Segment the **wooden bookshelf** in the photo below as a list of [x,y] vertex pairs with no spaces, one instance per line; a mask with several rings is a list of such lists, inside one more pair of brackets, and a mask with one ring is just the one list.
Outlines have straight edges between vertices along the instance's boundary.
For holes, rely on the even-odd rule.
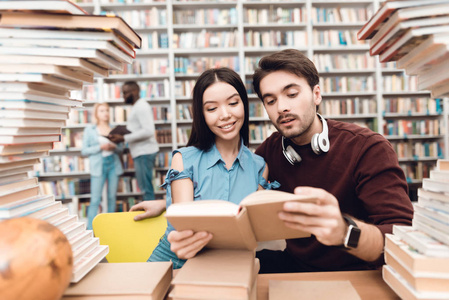
[[[93,13],[112,12],[121,16],[143,37],[143,48],[138,50],[135,62],[127,67],[124,73],[97,80],[95,84],[84,89],[83,98],[88,100],[86,107],[97,101],[105,101],[118,110],[124,105],[120,93],[121,84],[127,80],[137,80],[146,92],[145,99],[157,110],[166,112],[170,118],[156,119],[156,127],[160,134],[161,152],[169,154],[174,150],[186,144],[191,124],[187,111],[191,101],[191,90],[198,75],[204,70],[214,66],[228,66],[236,70],[247,84],[250,106],[259,109],[261,102],[253,92],[251,84],[253,71],[259,59],[266,54],[292,47],[300,50],[314,61],[320,73],[323,98],[321,109],[325,117],[358,123],[384,135],[394,144],[407,143],[414,147],[433,147],[432,156],[398,156],[404,168],[423,169],[423,165],[435,165],[437,157],[446,156],[442,149],[447,148],[447,135],[442,129],[438,134],[414,135],[387,135],[384,131],[387,122],[402,120],[434,120],[444,127],[448,118],[443,102],[439,111],[420,112],[407,110],[401,112],[385,111],[386,101],[402,101],[402,107],[421,101],[434,101],[428,92],[416,91],[416,79],[407,77],[391,63],[381,64],[376,57],[370,57],[368,43],[356,40],[356,33],[377,9],[382,1],[378,0],[359,0],[343,2],[332,0],[260,1],[231,0],[227,1],[201,1],[191,0],[181,1],[94,0],[79,4]],[[251,146],[256,148],[273,129],[266,115],[254,113],[250,117],[252,132]],[[409,178],[409,184],[419,187],[421,175],[416,178]],[[159,180],[164,178],[166,169],[157,169]],[[146,16],[152,15],[151,25],[145,23]],[[201,40],[196,44],[191,42],[195,38]]]

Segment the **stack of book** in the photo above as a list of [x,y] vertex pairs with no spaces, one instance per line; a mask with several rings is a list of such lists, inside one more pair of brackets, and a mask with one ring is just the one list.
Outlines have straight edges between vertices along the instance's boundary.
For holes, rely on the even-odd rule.
[[172,288],[169,294],[169,299],[174,300],[182,299],[213,300],[226,299],[231,300],[255,300],[257,296],[257,276],[260,267],[259,260],[254,257],[255,251],[245,250],[215,249],[207,249],[193,258],[189,259],[179,271],[172,281]]
[[381,62],[395,61],[398,68],[404,69],[408,75],[416,75],[418,79],[418,90],[430,90],[433,98],[441,97],[449,94],[449,74],[447,70],[449,66],[449,13],[449,3],[445,0],[389,0],[381,4],[380,8],[360,30],[357,35],[358,39],[363,40],[369,39],[370,55],[378,55]]
[[29,175],[35,165],[53,149],[53,143],[61,140],[61,129],[65,124],[72,107],[79,107],[83,104],[82,100],[70,99],[70,92],[81,88],[85,82],[93,82],[95,76],[107,76],[110,70],[123,70],[123,63],[130,63],[135,56],[134,48],[140,48],[140,37],[119,17],[89,15],[82,9],[73,3],[65,0],[25,1],[0,1],[0,220],[19,217],[31,217],[43,219],[56,226],[64,233],[72,246],[74,262],[72,282],[77,282],[105,257],[108,252],[108,246],[101,246],[90,230],[86,230],[85,223],[79,221],[77,215],[73,215],[52,195],[43,195],[38,184],[38,179]]
[[[172,281],[172,289],[169,294],[170,300],[193,299],[211,300],[226,299],[239,299],[243,300],[256,299],[256,280],[259,269],[259,262],[255,257],[255,250],[260,242],[264,242],[297,238],[309,237],[310,233],[300,231],[289,228],[278,218],[277,212],[282,210],[284,203],[288,201],[314,202],[317,200],[310,196],[299,195],[275,190],[261,190],[252,193],[244,198],[239,205],[228,201],[220,200],[207,200],[179,203],[175,203],[169,206],[165,215],[168,221],[179,231],[185,230],[204,231],[212,233],[213,237],[206,246],[206,249],[187,261]],[[267,228],[266,224],[271,224]]]
[[385,258],[386,264],[383,268],[383,278],[402,299],[449,299],[449,160],[438,160],[437,168],[430,173],[430,177],[423,180],[423,187],[418,190],[418,201],[414,205],[413,226],[394,226],[392,235],[386,234],[385,251]]

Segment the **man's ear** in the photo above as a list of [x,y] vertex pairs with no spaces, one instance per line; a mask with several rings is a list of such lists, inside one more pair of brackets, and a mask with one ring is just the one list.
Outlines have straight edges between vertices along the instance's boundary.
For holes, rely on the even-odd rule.
[[315,85],[312,91],[313,95],[313,100],[315,105],[319,105],[321,103],[322,99],[322,97],[320,87],[319,85]]

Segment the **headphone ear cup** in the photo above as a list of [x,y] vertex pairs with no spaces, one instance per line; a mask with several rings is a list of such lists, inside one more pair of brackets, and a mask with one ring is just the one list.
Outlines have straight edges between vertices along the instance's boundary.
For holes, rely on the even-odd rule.
[[319,139],[320,135],[321,134],[317,133],[313,135],[311,141],[311,147],[314,153],[318,155],[320,155],[322,152],[319,145]]
[[292,165],[300,163],[302,160],[302,159],[298,153],[293,149],[291,145],[288,145],[285,150],[283,150],[284,155],[287,159]]
[[323,152],[328,152],[329,150],[330,143],[329,142],[328,136],[324,134],[320,134],[317,140],[319,149],[320,149],[321,154]]

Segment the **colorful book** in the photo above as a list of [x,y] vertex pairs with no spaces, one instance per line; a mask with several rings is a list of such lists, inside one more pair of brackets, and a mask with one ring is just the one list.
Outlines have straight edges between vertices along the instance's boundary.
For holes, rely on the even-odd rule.
[[0,73],[0,82],[12,82],[35,83],[42,83],[58,87],[64,88],[68,90],[74,90],[81,89],[84,84],[80,81],[74,81],[48,74],[44,74],[40,73],[36,74],[24,74],[4,73]]
[[[19,91],[9,91],[11,92],[0,91],[0,96],[2,103],[9,106],[20,105],[15,102],[23,101],[21,102],[37,102],[39,103],[56,105],[72,107],[81,107],[83,102],[81,100],[71,99],[67,97],[38,91],[30,89],[29,90]],[[16,87],[19,89],[17,85],[12,85],[12,89]],[[59,110],[58,107],[54,109]],[[6,103],[10,101],[12,103]]]
[[0,38],[0,44],[9,47],[20,47],[24,48],[33,47],[37,47],[55,49],[61,48],[64,49],[71,49],[75,51],[79,49],[99,50],[109,56],[112,57],[118,61],[126,63],[132,63],[135,54],[134,50],[123,47],[119,47],[109,41],[95,40],[84,40],[62,39],[40,39],[18,38]]
[[34,29],[8,28],[0,28],[0,37],[4,38],[27,39],[31,42],[37,42],[37,39],[44,40],[53,40],[52,44],[59,40],[67,41],[69,45],[74,45],[73,42],[79,42],[86,43],[89,41],[93,42],[100,41],[108,41],[110,42],[125,53],[134,58],[135,58],[135,50],[131,45],[112,32],[87,31],[71,30],[56,30]]
[[11,74],[47,74],[59,77],[68,80],[78,82],[82,82],[93,83],[93,73],[82,70],[77,70],[64,66],[60,66],[45,64],[26,64],[20,63],[16,64],[12,63],[0,63],[0,70],[2,70],[2,73]]
[[120,36],[134,47],[139,49],[141,46],[141,38],[123,19],[117,16],[101,15],[85,15],[41,14],[37,13],[33,14],[19,13],[11,13],[7,12],[2,14],[2,18],[0,20],[0,24],[2,27],[23,28],[50,28],[62,30],[68,29],[73,31],[73,29],[91,31],[111,31]]
[[431,26],[419,28],[412,28],[405,31],[404,34],[395,41],[382,52],[379,56],[380,62],[396,61],[402,57],[407,53],[416,47],[420,44],[432,34],[443,33],[449,33],[449,25],[444,25],[442,26]]
[[28,198],[20,200],[4,205],[0,205],[0,219],[6,219],[20,216],[34,211],[38,209],[54,202],[54,195],[45,195],[43,196],[39,195]]
[[123,71],[124,66],[123,63],[97,49],[84,49],[62,48],[53,48],[31,47],[16,47],[2,46],[0,49],[0,54],[5,55],[26,55],[34,57],[35,56],[45,56],[68,57],[77,58],[82,57],[90,62],[98,65],[103,68],[108,69]]
[[[424,4],[423,1],[417,0],[410,0],[408,1],[400,1],[384,2],[379,9],[357,33],[357,37],[359,40],[363,40],[372,38],[373,36],[396,10],[403,8],[410,7],[421,6]],[[427,5],[432,4],[443,3],[447,2],[444,0],[428,0],[424,3]]]
[[449,246],[433,238],[427,234],[414,228],[410,226],[405,226],[393,225],[393,234],[397,236],[402,240],[417,250],[421,253],[428,256],[443,257],[449,257]]
[[16,12],[29,12],[31,13],[38,12],[72,14],[77,14],[86,15],[89,13],[72,1],[68,0],[53,0],[33,1],[15,0],[13,1],[0,1],[0,12],[7,12],[11,11]]

